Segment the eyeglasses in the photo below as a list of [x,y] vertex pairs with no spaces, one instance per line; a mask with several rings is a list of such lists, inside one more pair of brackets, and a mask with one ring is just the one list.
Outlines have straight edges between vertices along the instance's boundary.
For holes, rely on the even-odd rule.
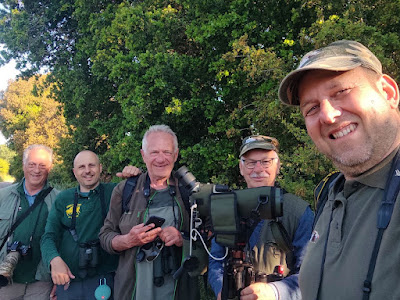
[[268,158],[261,160],[246,160],[242,158],[241,160],[244,164],[246,168],[250,169],[254,169],[256,167],[257,163],[257,162],[261,162],[260,163],[263,168],[267,168],[270,167],[275,159],[279,159],[276,157],[274,158]]

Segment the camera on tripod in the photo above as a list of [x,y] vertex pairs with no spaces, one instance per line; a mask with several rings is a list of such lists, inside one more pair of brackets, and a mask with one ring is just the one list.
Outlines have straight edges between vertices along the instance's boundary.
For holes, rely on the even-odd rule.
[[189,253],[182,265],[182,269],[186,269],[189,273],[198,267],[198,259],[192,252],[193,243],[197,241],[198,236],[202,241],[201,233],[206,223],[211,224],[212,232],[216,242],[221,245],[227,247],[223,285],[222,299],[232,299],[245,287],[255,282],[269,282],[282,279],[281,266],[276,266],[273,274],[267,274],[260,272],[255,272],[252,263],[251,250],[247,247],[250,236],[256,225],[263,219],[277,219],[283,215],[283,191],[276,187],[261,187],[238,190],[233,190],[224,185],[200,184],[189,170],[184,165],[175,174],[190,195],[191,212],[190,249]]
[[245,227],[250,227],[262,219],[275,219],[283,215],[283,191],[276,187],[261,187],[238,190],[232,190],[226,185],[203,184],[199,183],[191,172],[184,166],[177,170],[176,175],[191,196],[191,205],[194,206],[196,217],[210,220],[213,228],[213,232],[218,243],[227,247],[234,248],[241,245],[243,235]]

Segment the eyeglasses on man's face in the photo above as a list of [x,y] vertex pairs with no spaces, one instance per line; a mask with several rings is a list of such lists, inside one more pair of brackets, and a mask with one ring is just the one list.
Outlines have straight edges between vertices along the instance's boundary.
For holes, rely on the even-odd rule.
[[241,160],[244,164],[246,168],[250,169],[254,169],[259,161],[260,163],[260,164],[263,168],[267,168],[271,166],[273,162],[273,161],[279,159],[276,157],[274,158],[267,158],[260,160],[243,159],[243,157]]

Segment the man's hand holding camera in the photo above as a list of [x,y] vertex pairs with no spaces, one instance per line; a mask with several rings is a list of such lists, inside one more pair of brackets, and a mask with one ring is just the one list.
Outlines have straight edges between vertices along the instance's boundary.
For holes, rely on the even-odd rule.
[[75,278],[75,277],[71,272],[69,268],[62,258],[60,256],[56,256],[58,257],[53,258],[50,263],[51,267],[51,276],[54,284],[59,285],[64,285],[67,289],[70,281],[70,280]]

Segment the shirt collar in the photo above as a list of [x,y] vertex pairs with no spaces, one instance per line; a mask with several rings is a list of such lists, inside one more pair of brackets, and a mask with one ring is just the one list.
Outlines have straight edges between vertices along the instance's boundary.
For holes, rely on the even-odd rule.
[[399,150],[398,146],[396,149],[385,158],[378,164],[369,170],[353,179],[365,185],[372,187],[383,189],[385,188],[387,180],[391,174],[389,174],[393,160],[395,156]]
[[94,193],[95,193],[99,194],[100,192],[100,185],[102,184],[100,181],[99,185],[97,185],[94,189],[89,191],[88,193],[84,193],[80,191],[80,185],[77,186],[76,189],[77,192],[80,197],[82,197],[86,198],[90,195]]
[[23,178],[17,188],[18,189],[25,194],[29,196],[35,196],[37,195],[42,191],[48,188],[49,186],[49,185],[48,181],[46,181],[44,186],[43,187],[39,192],[34,195],[30,195],[26,189],[25,182],[25,178]]

